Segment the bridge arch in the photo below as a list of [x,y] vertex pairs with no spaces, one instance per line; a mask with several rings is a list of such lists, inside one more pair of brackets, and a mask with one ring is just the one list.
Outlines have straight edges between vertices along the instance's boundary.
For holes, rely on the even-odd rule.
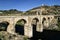
[[32,21],[31,26],[32,24],[33,32],[33,36],[35,36],[36,32],[37,28],[36,30],[37,26],[38,21],[39,23],[39,19],[37,18],[33,18]]
[[47,18],[43,17],[42,22],[43,25],[45,23],[43,22],[47,20],[45,19]]
[[9,22],[5,21],[1,21],[0,24],[0,31],[7,31],[8,25],[9,27]]
[[44,29],[45,27],[45,26],[47,18],[43,17],[42,19],[42,23]]
[[50,17],[48,17],[48,20],[50,20]]
[[37,18],[33,18],[32,21],[31,25],[32,24],[38,25],[37,24],[38,21],[39,23],[39,19]]
[[15,28],[15,32],[19,34],[24,35],[24,25],[28,22],[24,19],[19,19],[16,23]]

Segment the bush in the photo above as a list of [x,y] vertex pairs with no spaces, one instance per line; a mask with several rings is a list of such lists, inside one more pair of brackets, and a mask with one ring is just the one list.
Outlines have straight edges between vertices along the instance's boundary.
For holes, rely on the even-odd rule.
[[26,36],[24,36],[24,40],[28,40],[28,37]]

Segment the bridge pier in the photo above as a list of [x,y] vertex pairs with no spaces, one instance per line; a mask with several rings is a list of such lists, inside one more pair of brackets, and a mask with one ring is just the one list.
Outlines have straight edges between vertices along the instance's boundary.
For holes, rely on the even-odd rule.
[[7,33],[8,32],[12,34],[15,34],[15,29],[13,24],[10,24],[7,29]]
[[39,23],[37,23],[36,30],[36,31],[41,32],[43,32],[43,25]]
[[14,18],[12,18],[9,20],[9,24],[7,28],[7,32],[12,33],[10,34],[15,34],[15,23]]
[[31,36],[32,38],[33,34],[32,26],[28,24],[25,24],[24,29],[24,35],[30,38]]

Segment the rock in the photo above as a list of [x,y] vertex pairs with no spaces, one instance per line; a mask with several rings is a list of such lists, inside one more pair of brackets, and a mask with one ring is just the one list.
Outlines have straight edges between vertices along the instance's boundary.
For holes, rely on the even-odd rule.
[[1,31],[0,34],[0,39],[3,40],[24,40],[24,37],[22,35],[16,34],[11,34],[5,31]]
[[47,28],[53,30],[58,30],[59,29],[57,25],[51,25]]

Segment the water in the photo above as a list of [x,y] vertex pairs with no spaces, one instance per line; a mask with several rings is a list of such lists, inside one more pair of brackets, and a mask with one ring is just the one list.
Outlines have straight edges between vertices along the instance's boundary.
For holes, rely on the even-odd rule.
[[60,32],[59,31],[49,30],[44,30],[41,34],[40,32],[36,32],[36,33],[33,37],[33,39],[37,39],[48,40],[60,40]]
[[31,39],[33,40],[37,39],[36,40],[40,39],[45,40],[60,40],[60,31],[50,30],[45,30],[42,32],[37,32],[37,30]]
[[[31,40],[36,40],[40,39],[45,40],[60,40],[60,31],[52,30],[45,30],[44,28],[43,32],[37,32],[36,29],[36,25],[33,25],[33,37],[29,38]],[[20,31],[20,35],[24,35],[24,26],[18,25],[16,25],[16,32],[19,33]]]
[[44,28],[43,32],[37,32],[36,29],[36,25],[33,25],[33,37],[29,39],[32,40],[36,40],[40,39],[45,40],[60,40],[60,31],[54,30],[45,30]]

